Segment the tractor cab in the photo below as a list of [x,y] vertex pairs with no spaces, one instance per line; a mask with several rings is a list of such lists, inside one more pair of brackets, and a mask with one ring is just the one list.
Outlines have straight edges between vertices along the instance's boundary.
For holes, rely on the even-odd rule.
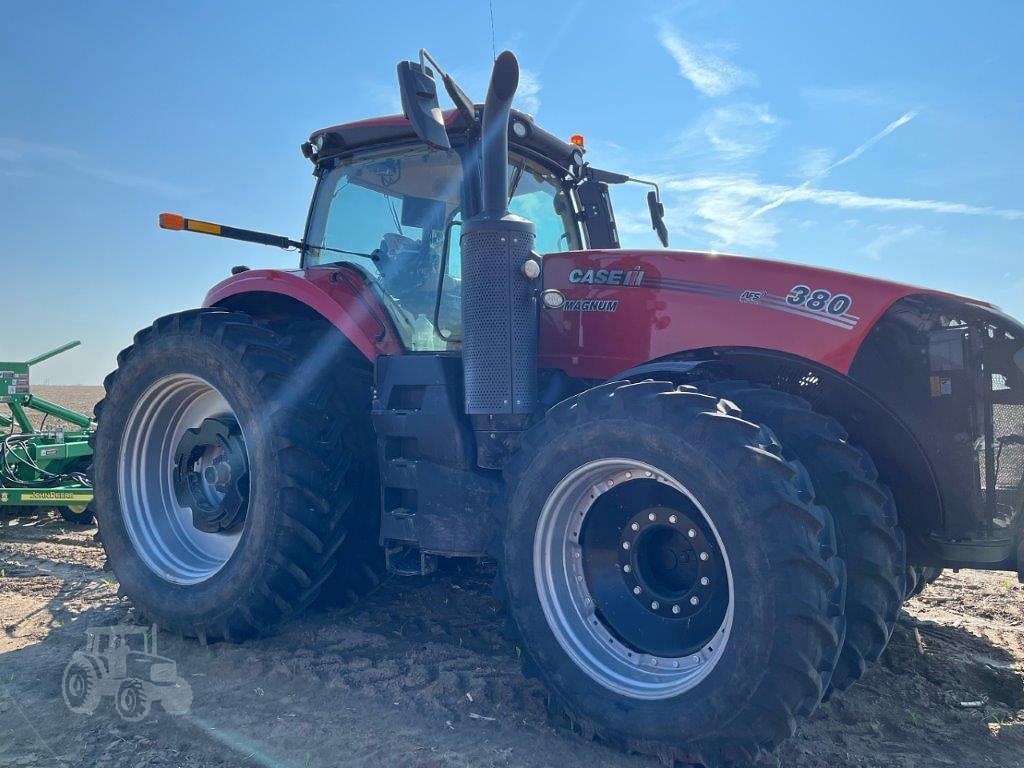
[[156,653],[155,647],[150,650],[151,634],[147,627],[128,628],[121,626],[106,628],[92,628],[87,630],[86,650],[91,653],[106,655],[116,654],[123,656],[132,652],[144,654]]
[[[306,230],[302,260],[303,268],[350,266],[360,270],[391,315],[405,348],[411,351],[444,351],[461,342],[461,262],[459,245],[462,221],[474,215],[479,196],[478,145],[466,137],[466,131],[454,134],[450,149],[432,149],[410,136],[394,138],[394,125],[400,118],[387,118],[324,129],[310,139],[322,148],[313,156],[317,183]],[[534,126],[528,116],[517,113],[511,130],[534,136],[543,133],[545,141],[522,145],[510,154],[507,176],[510,212],[536,222],[538,253],[578,250],[589,242],[572,169],[582,156],[582,149],[559,141]],[[613,221],[610,205],[603,212],[606,221]]]

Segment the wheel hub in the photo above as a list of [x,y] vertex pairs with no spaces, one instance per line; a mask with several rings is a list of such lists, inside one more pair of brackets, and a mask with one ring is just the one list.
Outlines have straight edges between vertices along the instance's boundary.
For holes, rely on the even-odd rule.
[[178,503],[191,511],[193,526],[198,530],[209,533],[222,533],[236,531],[244,521],[249,491],[248,462],[244,441],[238,423],[229,416],[207,418],[196,428],[186,429],[174,454],[174,490]]
[[719,565],[714,548],[700,525],[683,512],[669,507],[658,506],[640,510],[627,521],[622,533],[619,560],[620,572],[627,588],[645,610],[658,616],[676,619],[687,619],[701,611],[711,602],[714,588],[713,579]]
[[545,618],[557,641],[580,669],[604,687],[631,698],[653,700],[673,697],[697,685],[717,665],[729,643],[732,626],[734,589],[729,558],[711,516],[685,484],[654,466],[635,459],[611,457],[589,461],[568,473],[551,491],[541,509],[534,538],[534,577]]

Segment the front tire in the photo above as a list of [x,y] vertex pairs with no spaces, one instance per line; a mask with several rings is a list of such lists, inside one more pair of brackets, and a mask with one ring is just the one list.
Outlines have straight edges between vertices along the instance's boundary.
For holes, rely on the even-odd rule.
[[137,335],[133,346],[118,355],[119,369],[105,380],[106,396],[98,406],[92,474],[96,513],[108,559],[122,589],[147,618],[165,628],[205,640],[237,640],[267,631],[310,604],[334,569],[350,515],[367,512],[354,491],[365,486],[354,438],[360,434],[326,382],[345,371],[312,367],[332,358],[328,355],[312,362],[291,348],[286,339],[244,313],[207,308],[164,317]]
[[118,714],[127,722],[138,722],[144,719],[149,715],[151,708],[151,703],[141,680],[130,678],[123,681],[119,686],[115,696],[115,708]]
[[723,401],[663,382],[610,382],[559,404],[525,438],[506,473],[511,495],[503,571],[510,612],[531,666],[539,670],[557,703],[579,729],[636,751],[695,762],[746,759],[792,735],[796,717],[809,714],[821,700],[841,642],[844,575],[827,509],[814,505],[801,468],[780,458],[780,448],[768,431],[739,417],[739,412]]

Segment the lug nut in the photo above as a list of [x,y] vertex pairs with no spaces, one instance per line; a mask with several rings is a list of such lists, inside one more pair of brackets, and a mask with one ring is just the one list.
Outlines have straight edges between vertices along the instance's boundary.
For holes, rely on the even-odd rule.
[[691,528],[687,531],[689,538],[695,538],[697,533],[696,530]]
[[701,585],[706,586],[710,583],[710,579],[708,577],[704,576],[705,577],[701,577],[700,581]]
[[678,605],[673,605],[671,610],[673,614],[679,614],[681,611],[681,607]]
[[623,541],[622,544],[622,548],[626,550],[630,549],[630,543],[627,541]]
[[640,586],[635,586],[633,589],[633,593],[637,595],[639,595],[642,591]]
[[626,573],[630,573],[632,569],[630,564],[625,564],[623,567],[623,571]]
[[627,471],[624,476],[628,479],[632,477],[632,473]]
[[670,515],[668,519],[670,524],[675,524],[677,521],[677,516],[673,514],[674,515]]
[[631,528],[634,532],[639,530],[639,524],[635,522],[631,524]]
[[645,474],[646,477],[652,477],[652,472],[648,471],[646,471]]
[[691,596],[690,601],[691,605],[696,606],[700,603],[699,598],[696,596]]
[[653,522],[657,519],[655,514],[653,513],[649,513],[648,518],[649,520]]
[[660,603],[657,601],[652,601],[651,606],[652,610],[658,610],[660,607]]
[[699,556],[701,561],[707,561],[709,558],[709,554],[706,552],[701,552]]

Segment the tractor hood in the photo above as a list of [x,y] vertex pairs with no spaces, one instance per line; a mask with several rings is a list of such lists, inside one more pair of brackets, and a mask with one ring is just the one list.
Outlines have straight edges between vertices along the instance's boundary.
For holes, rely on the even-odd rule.
[[677,251],[592,250],[548,255],[544,263],[544,289],[558,289],[566,299],[560,308],[542,310],[541,364],[564,369],[573,375],[602,379],[642,363],[686,351],[714,347],[743,347],[769,349],[810,359],[845,373],[869,331],[893,303],[910,295],[932,295],[996,312],[989,304],[954,295],[837,271],[784,262],[702,252]]

